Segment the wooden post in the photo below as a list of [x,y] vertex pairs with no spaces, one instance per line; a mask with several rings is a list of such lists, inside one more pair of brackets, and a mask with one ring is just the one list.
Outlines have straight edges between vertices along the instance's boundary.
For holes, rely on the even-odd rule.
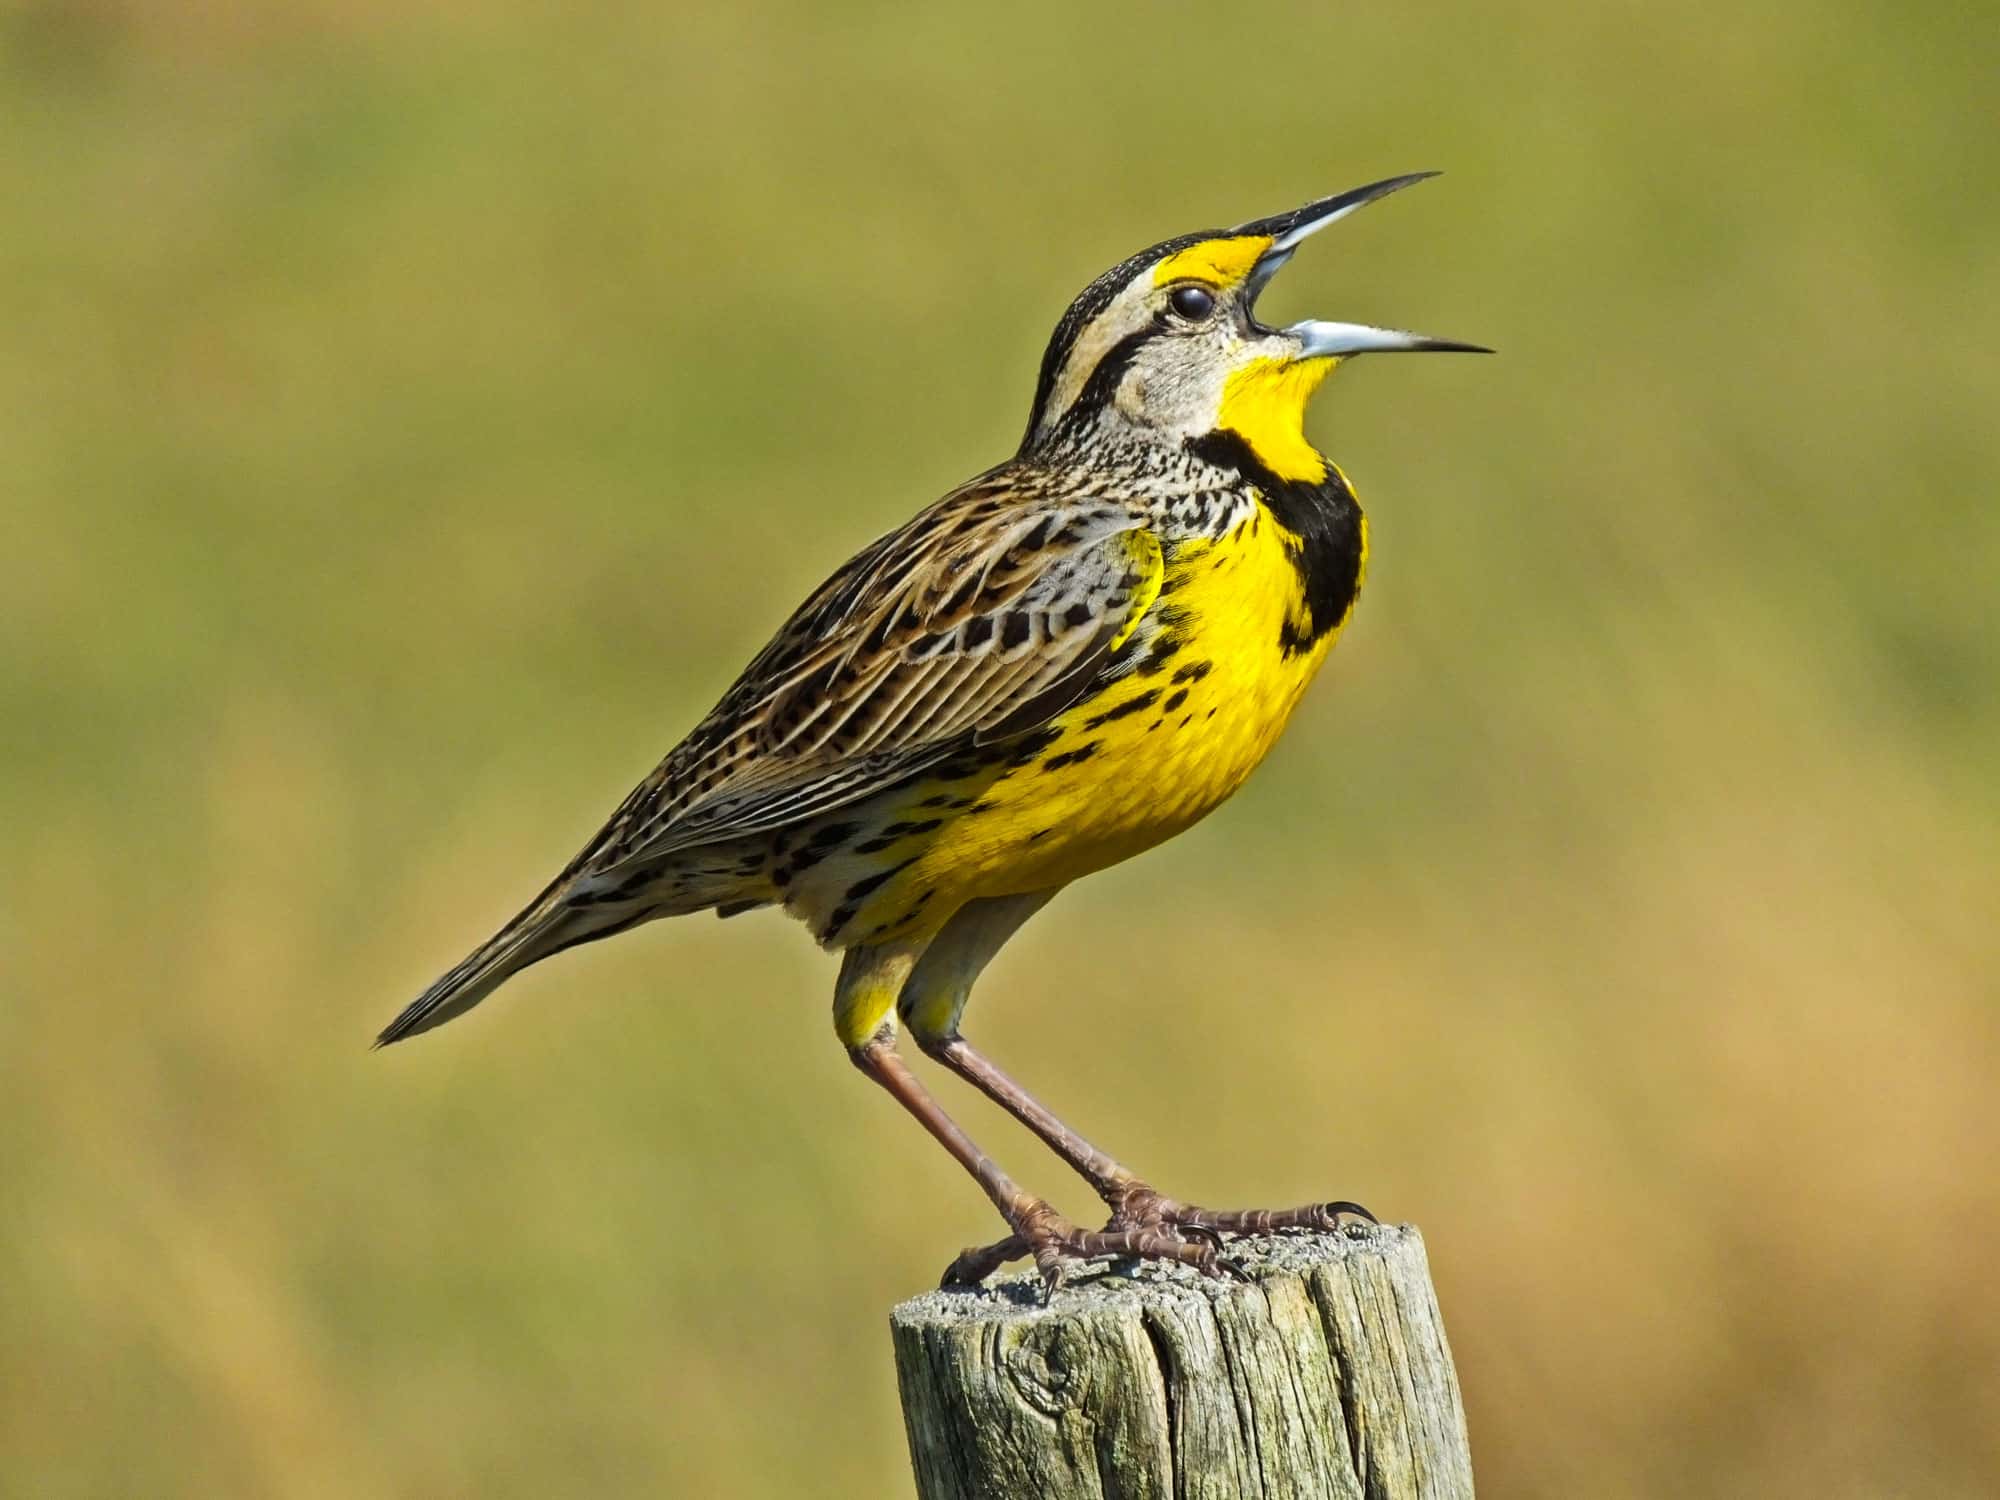
[[1179,1267],[1147,1266],[1136,1275],[1082,1270],[1044,1307],[1037,1282],[1024,1273],[973,1291],[932,1292],[903,1303],[891,1316],[896,1365],[920,1500],[1277,1500],[1468,1500],[1474,1490],[1460,1395],[1418,1231],[1406,1225],[1230,1241],[1229,1254],[1251,1277],[1247,1282],[1212,1281]]

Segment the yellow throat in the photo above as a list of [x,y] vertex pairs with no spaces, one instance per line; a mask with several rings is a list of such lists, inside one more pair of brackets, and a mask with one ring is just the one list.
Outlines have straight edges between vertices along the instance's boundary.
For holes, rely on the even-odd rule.
[[1316,483],[1327,478],[1327,462],[1303,435],[1303,418],[1307,402],[1338,361],[1330,356],[1305,359],[1262,358],[1251,362],[1226,377],[1218,422],[1219,427],[1239,435],[1268,469],[1281,478]]

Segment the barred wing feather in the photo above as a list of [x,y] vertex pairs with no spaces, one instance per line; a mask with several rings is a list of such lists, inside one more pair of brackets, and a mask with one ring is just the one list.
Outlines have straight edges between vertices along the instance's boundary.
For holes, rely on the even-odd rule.
[[989,484],[960,491],[858,556],[808,601],[682,745],[632,794],[582,863],[593,877],[690,847],[768,830],[823,813],[904,780],[965,746],[1010,737],[1048,722],[1114,666],[1115,651],[1157,595],[1161,573],[1160,543],[1135,512],[1114,502],[1006,506],[1007,491]]

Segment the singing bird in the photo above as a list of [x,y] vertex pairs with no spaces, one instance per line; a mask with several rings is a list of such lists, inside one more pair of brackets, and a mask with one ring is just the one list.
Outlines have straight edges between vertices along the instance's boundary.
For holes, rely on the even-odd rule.
[[[529,906],[401,1012],[376,1045],[402,1040],[463,1014],[516,972],[562,950],[668,916],[781,905],[842,957],[832,1005],[835,1031],[859,1070],[889,1091],[977,1180],[1007,1223],[1006,1237],[954,1259],[946,1283],[974,1283],[1009,1259],[1029,1255],[1051,1286],[1071,1263],[1105,1256],[1174,1260],[1215,1272],[1223,1233],[1336,1225],[1345,1201],[1280,1210],[1213,1211],[1167,1197],[1068,1128],[962,1036],[961,1021],[973,983],[1004,942],[1064,885],[1173,837],[1228,799],[1268,752],[1353,611],[1368,556],[1367,524],[1346,477],[1304,437],[1307,401],[1340,360],[1371,352],[1484,351],[1477,346],[1346,322],[1259,323],[1257,296],[1307,237],[1431,172],[1387,179],[1235,228],[1179,235],[1124,260],[1089,284],[1063,314],[1046,349],[1020,449],[859,552],[803,603],[702,720]],[[1103,1229],[1077,1226],[1003,1172],[936,1103],[896,1050],[899,1021],[919,1048],[1009,1111],[1090,1182],[1111,1212]]]

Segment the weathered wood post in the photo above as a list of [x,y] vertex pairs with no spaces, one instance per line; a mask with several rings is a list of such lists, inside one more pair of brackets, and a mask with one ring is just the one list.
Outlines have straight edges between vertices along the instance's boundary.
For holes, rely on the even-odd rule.
[[896,1365],[920,1500],[1235,1500],[1239,1497],[1468,1500],[1474,1489],[1459,1391],[1419,1232],[1404,1225],[1231,1241],[1230,1253],[1250,1279],[1224,1283],[1175,1267],[1148,1266],[1138,1276],[1080,1273],[1045,1307],[1026,1273],[979,1291],[932,1292],[903,1303],[891,1315]]

